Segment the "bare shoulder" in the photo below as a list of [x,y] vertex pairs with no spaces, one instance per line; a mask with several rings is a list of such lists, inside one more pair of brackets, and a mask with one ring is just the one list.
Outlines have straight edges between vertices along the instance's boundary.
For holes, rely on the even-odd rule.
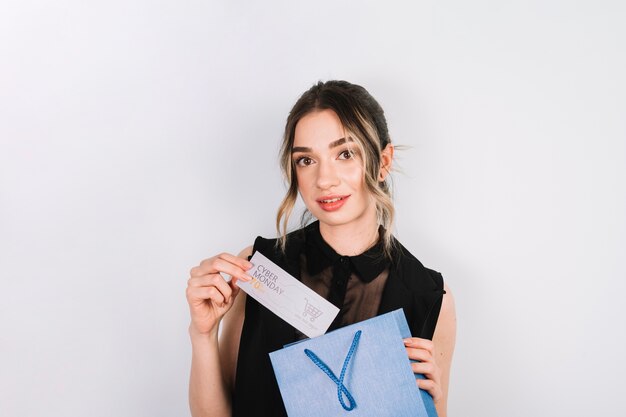
[[447,402],[450,379],[451,364],[455,346],[456,338],[456,315],[454,297],[450,287],[444,283],[444,289],[446,293],[444,294],[440,313],[433,337],[435,359],[441,371],[441,385],[443,398],[437,408],[439,415],[443,416],[447,415]]
[[238,257],[244,258],[246,259],[250,256],[252,255],[253,247],[254,246],[250,245],[242,250],[238,255]]
[[438,339],[448,344],[452,342],[452,348],[454,345],[454,341],[456,333],[456,313],[455,302],[452,290],[446,282],[444,286],[445,293],[443,299],[441,309],[435,330],[433,340]]
[[437,354],[439,360],[443,362],[444,366],[449,368],[454,350],[456,339],[456,313],[454,297],[452,291],[448,285],[444,284],[445,293],[443,299],[441,309],[433,337],[433,340]]
[[456,319],[455,304],[453,293],[450,287],[447,283],[444,283],[444,289],[445,293],[443,299],[441,311],[441,314],[445,316],[447,315],[452,317],[447,317]]
[[[245,314],[245,307],[246,295],[243,291],[239,291],[232,307],[224,317],[221,324],[221,332],[219,341],[220,349],[220,355],[225,378],[228,385],[234,389],[235,375],[240,340]],[[247,260],[252,254],[253,247],[250,246],[240,251],[237,256]]]

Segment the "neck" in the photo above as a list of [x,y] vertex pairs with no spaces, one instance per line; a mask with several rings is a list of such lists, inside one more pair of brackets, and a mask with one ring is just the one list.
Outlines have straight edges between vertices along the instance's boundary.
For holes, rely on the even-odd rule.
[[320,222],[320,233],[325,242],[329,244],[339,255],[346,256],[353,256],[361,254],[371,247],[378,241],[379,237],[378,226],[375,213],[374,214],[344,225],[331,225]]

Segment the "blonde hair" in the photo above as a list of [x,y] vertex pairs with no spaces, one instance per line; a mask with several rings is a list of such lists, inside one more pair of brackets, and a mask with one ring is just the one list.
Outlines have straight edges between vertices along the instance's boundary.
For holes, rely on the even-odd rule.
[[[334,111],[340,119],[347,137],[351,138],[360,151],[364,169],[364,184],[375,200],[378,224],[383,227],[383,252],[386,257],[390,257],[393,242],[392,233],[395,211],[393,205],[389,174],[384,181],[378,181],[380,173],[382,151],[390,142],[386,119],[383,110],[376,100],[361,86],[342,81],[320,81],[303,94],[295,104],[288,116],[280,152],[280,165],[288,186],[287,191],[278,209],[276,220],[276,227],[279,238],[277,242],[283,252],[286,246],[288,223],[297,199],[298,192],[295,165],[291,156],[295,135],[295,128],[300,119],[311,112],[328,109]],[[303,214],[301,222],[303,227],[310,213],[306,210]]]

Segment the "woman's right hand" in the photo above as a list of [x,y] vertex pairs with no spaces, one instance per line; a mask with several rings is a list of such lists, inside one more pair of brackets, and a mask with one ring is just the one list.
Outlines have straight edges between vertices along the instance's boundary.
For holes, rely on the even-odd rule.
[[[236,280],[249,281],[253,279],[246,273],[253,265],[245,259],[227,253],[223,253],[214,257],[204,260],[197,266],[191,269],[186,292],[187,300],[190,308],[191,320],[190,331],[199,334],[217,334],[218,324],[222,318],[230,309],[239,291]],[[225,280],[221,273],[227,274],[232,277],[229,283]]]

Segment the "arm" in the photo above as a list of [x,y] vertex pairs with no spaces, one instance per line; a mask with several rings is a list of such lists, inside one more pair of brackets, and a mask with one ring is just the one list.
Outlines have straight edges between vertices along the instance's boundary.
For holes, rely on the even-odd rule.
[[439,417],[447,417],[447,403],[450,371],[456,336],[456,316],[454,299],[450,288],[445,284],[446,295],[444,295],[441,309],[432,341],[418,338],[405,339],[405,344],[410,358],[421,362],[412,364],[413,372],[425,375],[427,379],[417,381],[420,388],[428,391],[433,398]]
[[[191,323],[189,329],[192,346],[192,360],[189,387],[189,401],[191,413],[193,417],[212,416],[230,417],[231,413],[231,397],[234,381],[239,340],[243,323],[245,296],[237,296],[240,290],[236,285],[237,279],[248,280],[245,271],[248,267],[247,257],[253,250],[249,246],[236,257],[226,254],[205,260],[199,266],[192,269],[187,289],[187,297],[191,314]],[[220,272],[226,273],[234,277],[229,284],[224,280]],[[218,341],[218,328],[221,321],[222,333]]]

